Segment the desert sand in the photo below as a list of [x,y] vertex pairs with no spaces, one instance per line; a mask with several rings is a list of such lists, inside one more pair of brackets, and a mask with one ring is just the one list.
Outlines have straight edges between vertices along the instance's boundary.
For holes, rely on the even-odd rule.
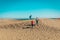
[[[40,19],[39,21],[39,25],[37,27],[35,24],[34,28],[31,28],[30,21],[32,20],[6,20],[8,19],[4,20],[6,19],[1,19],[0,22],[0,40],[60,40],[60,19]],[[35,20],[34,19],[34,21],[35,21]],[[29,28],[26,28],[27,27]]]

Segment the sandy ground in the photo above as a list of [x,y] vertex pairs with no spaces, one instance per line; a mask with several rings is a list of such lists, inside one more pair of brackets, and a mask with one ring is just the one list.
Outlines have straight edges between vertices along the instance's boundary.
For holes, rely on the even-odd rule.
[[[39,21],[39,25],[37,27],[35,24],[34,28],[31,28],[30,23],[30,20],[19,21],[15,20],[0,20],[0,40],[60,40],[60,19],[40,19]],[[30,27],[30,28],[26,28],[26,27]]]

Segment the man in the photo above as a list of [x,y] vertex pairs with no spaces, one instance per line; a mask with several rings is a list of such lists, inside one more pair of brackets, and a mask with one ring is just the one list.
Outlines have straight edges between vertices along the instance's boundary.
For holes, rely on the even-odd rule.
[[32,15],[30,15],[29,18],[30,20],[32,17]]

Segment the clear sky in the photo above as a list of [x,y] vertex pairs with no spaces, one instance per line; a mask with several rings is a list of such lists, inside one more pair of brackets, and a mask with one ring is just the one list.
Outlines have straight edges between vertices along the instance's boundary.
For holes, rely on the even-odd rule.
[[28,18],[30,14],[35,18],[36,16],[40,18],[60,18],[60,0],[0,0],[0,18]]

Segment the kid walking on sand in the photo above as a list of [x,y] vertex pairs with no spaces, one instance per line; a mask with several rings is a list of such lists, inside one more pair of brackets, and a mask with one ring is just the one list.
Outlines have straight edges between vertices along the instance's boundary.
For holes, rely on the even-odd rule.
[[34,25],[34,21],[32,19],[31,23],[32,29]]
[[38,25],[38,20],[39,20],[37,16],[36,18],[36,25]]

